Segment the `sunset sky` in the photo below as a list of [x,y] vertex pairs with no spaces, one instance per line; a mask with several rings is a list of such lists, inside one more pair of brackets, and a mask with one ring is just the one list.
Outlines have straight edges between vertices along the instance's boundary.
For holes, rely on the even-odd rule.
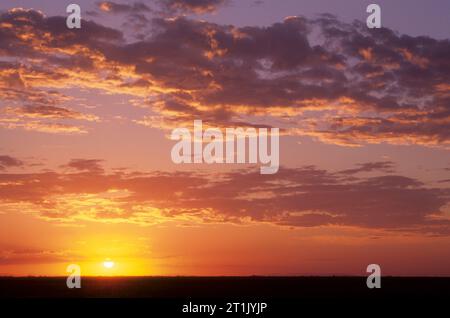
[[[450,276],[450,2],[446,0],[422,1],[376,1],[382,8],[382,29],[366,28],[366,6],[375,1],[293,0],[238,0],[44,1],[1,1],[0,7],[0,275],[66,275],[67,264],[80,264],[83,275],[365,275],[368,263],[380,264],[383,275]],[[277,174],[261,175],[257,164],[174,164],[169,156],[175,142],[169,139],[172,128],[191,127],[197,118],[210,127],[280,127],[280,168]],[[73,2],[81,5],[83,21],[80,29],[66,28],[66,6]],[[106,259],[115,262],[111,269],[102,265]]]

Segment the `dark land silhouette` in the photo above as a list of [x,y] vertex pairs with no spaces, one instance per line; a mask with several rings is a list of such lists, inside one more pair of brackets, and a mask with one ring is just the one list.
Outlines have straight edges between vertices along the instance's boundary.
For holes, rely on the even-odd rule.
[[[86,306],[115,313],[120,312],[124,313],[148,311],[182,316],[182,306],[189,303],[198,304],[214,304],[225,308],[227,302],[266,302],[269,306],[264,316],[277,316],[309,311],[333,313],[357,309],[357,313],[380,310],[387,304],[390,310],[396,309],[400,313],[415,311],[418,305],[423,306],[428,313],[430,309],[445,308],[450,298],[450,278],[416,277],[382,277],[380,289],[369,289],[366,285],[366,277],[85,277],[81,279],[81,289],[67,289],[66,284],[66,277],[2,277],[0,281],[0,301],[16,308],[48,309],[60,305],[77,310]],[[250,316],[243,314],[227,314],[222,311],[213,315],[233,317]],[[204,316],[208,313],[197,313]]]

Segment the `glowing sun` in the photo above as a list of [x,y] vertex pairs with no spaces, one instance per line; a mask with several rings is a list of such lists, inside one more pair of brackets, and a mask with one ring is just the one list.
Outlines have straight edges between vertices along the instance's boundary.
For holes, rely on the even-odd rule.
[[110,269],[114,267],[115,263],[112,261],[108,259],[109,260],[106,260],[103,262],[103,266],[108,269]]

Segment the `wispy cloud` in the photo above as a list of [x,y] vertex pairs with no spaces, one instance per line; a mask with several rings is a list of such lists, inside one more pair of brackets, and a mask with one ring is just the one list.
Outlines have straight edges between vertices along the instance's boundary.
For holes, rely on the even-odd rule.
[[[356,169],[337,173],[312,167],[292,168],[281,168],[277,175],[261,176],[257,170],[237,171],[208,176],[193,172],[149,173],[128,172],[106,173],[98,159],[75,159],[62,167],[72,171],[23,174],[0,174],[0,184],[1,203],[5,212],[19,207],[25,213],[31,213],[45,219],[60,222],[86,221],[132,223],[144,225],[179,220],[196,223],[225,222],[234,223],[263,222],[281,226],[310,227],[333,225],[446,235],[450,234],[450,220],[445,218],[444,208],[450,201],[449,189],[428,187],[418,180],[393,173],[385,175],[386,169],[391,164],[367,163]],[[355,172],[364,171],[379,172],[374,176],[356,176]]]

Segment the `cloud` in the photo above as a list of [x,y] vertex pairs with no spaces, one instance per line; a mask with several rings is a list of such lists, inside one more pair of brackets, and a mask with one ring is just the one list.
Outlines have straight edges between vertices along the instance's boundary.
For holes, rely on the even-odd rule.
[[221,6],[225,5],[230,0],[159,0],[161,6],[166,8],[172,11],[178,12],[189,13],[195,13],[199,14],[206,13],[210,13],[215,11]]
[[[44,17],[42,13],[31,10],[15,9],[1,15],[1,19],[8,25],[18,24],[17,29],[12,31],[8,28],[1,29],[0,34],[8,43],[1,52],[6,61],[0,61],[0,96],[5,106],[0,111],[0,126],[9,129],[20,128],[33,131],[70,134],[88,132],[85,128],[76,124],[61,123],[60,120],[75,120],[98,121],[98,117],[91,114],[86,114],[72,110],[61,105],[74,99],[73,97],[62,94],[55,89],[55,84],[62,81],[66,76],[55,71],[51,63],[54,56],[47,56],[48,60],[42,64],[34,63],[35,59],[43,58],[42,52],[33,47],[42,32],[48,35],[50,34],[48,30],[54,28],[54,21],[58,19]],[[76,62],[75,65],[80,66],[84,64]],[[17,37],[27,40],[20,41]],[[48,36],[46,41],[52,41]],[[79,58],[74,58],[74,61],[79,61]],[[19,57],[15,62],[14,56]],[[26,60],[30,58],[30,64]],[[63,60],[61,67],[65,65]],[[87,63],[84,67],[88,67]]]
[[84,114],[66,108],[53,106],[43,105],[31,106],[29,105],[18,108],[13,108],[9,107],[5,108],[5,113],[17,116],[22,116],[32,118],[55,119],[69,119],[84,120],[93,121],[98,120],[98,117],[93,115],[88,114]]
[[[392,31],[383,29],[376,42],[371,40],[363,41],[372,37],[370,31],[358,24],[353,25],[343,24],[333,18],[312,21],[304,18],[292,17],[268,27],[251,27],[237,28],[189,20],[183,18],[155,21],[161,30],[151,41],[133,46],[139,60],[144,58],[141,54],[151,54],[151,62],[139,63],[136,69],[138,73],[150,76],[162,86],[176,90],[169,99],[166,93],[161,100],[162,110],[172,110],[169,101],[176,100],[176,114],[183,117],[205,116],[219,108],[228,116],[221,121],[237,121],[242,114],[255,120],[262,116],[289,116],[289,122],[285,122],[286,128],[295,133],[312,136],[323,141],[345,145],[387,142],[394,143],[414,143],[426,145],[443,145],[449,142],[448,133],[449,121],[447,111],[448,97],[442,94],[443,83],[447,81],[449,72],[446,59],[433,59],[433,55],[442,56],[450,47],[448,41],[394,35]],[[309,39],[310,30],[317,28],[328,38],[327,44],[312,46]],[[335,39],[329,25],[342,28],[344,35]],[[425,41],[430,49],[419,50]],[[422,69],[424,59],[428,61],[426,70]],[[422,76],[411,71],[428,72]],[[419,78],[428,83],[416,83]],[[305,112],[313,113],[306,118]],[[309,123],[303,128],[302,123]],[[182,91],[190,92],[183,95]]]
[[[45,264],[52,263],[65,262],[69,259],[74,258],[67,255],[72,254],[65,251],[58,251],[42,249],[32,248],[27,247],[27,248],[16,247],[6,246],[1,246],[0,257],[0,265],[7,265],[30,264]],[[82,257],[81,255],[78,256]]]
[[97,4],[98,8],[102,11],[111,13],[115,14],[128,13],[132,13],[151,12],[151,9],[144,3],[140,2],[136,2],[132,4],[122,4],[110,1],[100,1],[102,2],[97,2]]
[[102,166],[101,165],[102,161],[104,160],[94,159],[72,159],[67,165],[63,165],[62,167],[74,169],[79,171],[83,171],[95,173],[101,173],[104,171]]
[[366,163],[358,164],[359,167],[354,169],[349,169],[341,171],[339,172],[343,174],[348,174],[350,175],[363,172],[381,171],[384,172],[394,172],[393,168],[394,164],[393,162],[389,161],[382,161],[380,162],[370,162]]
[[[0,53],[9,60],[3,62],[1,95],[8,101],[26,100],[30,105],[20,105],[28,116],[39,114],[58,116],[66,111],[43,107],[67,108],[57,102],[63,96],[51,96],[48,91],[76,87],[104,91],[110,94],[126,94],[143,101],[142,106],[149,108],[149,115],[134,123],[148,123],[150,116],[161,119],[165,128],[200,117],[216,126],[229,126],[238,123],[276,125],[288,134],[308,136],[324,142],[347,146],[356,146],[372,143],[413,144],[446,147],[449,143],[450,120],[448,87],[450,82],[450,41],[424,37],[414,37],[398,34],[387,28],[372,30],[359,22],[345,23],[330,15],[322,15],[315,19],[292,16],[272,25],[239,27],[218,24],[181,17],[144,19],[142,23],[151,33],[135,41],[125,37],[123,32],[87,20],[80,32],[64,29],[64,17],[47,17],[34,10],[14,9],[0,15],[0,23],[11,26],[0,29]],[[166,5],[204,7],[220,4],[216,1],[168,1]],[[32,108],[31,100],[42,99],[39,108]],[[116,11],[132,10],[133,5],[123,5],[128,7],[116,7]],[[10,123],[7,127],[23,127]],[[89,114],[82,114],[83,119],[89,118]]]
[[28,121],[21,121],[17,118],[0,118],[0,127],[6,129],[23,129],[27,131],[39,132],[43,133],[62,134],[68,135],[79,134],[86,134],[88,131],[83,127],[78,125],[58,123],[38,121],[34,120]]
[[3,170],[10,167],[20,167],[24,165],[24,162],[16,158],[6,155],[0,155],[0,170]]
[[[145,225],[173,221],[200,223],[266,223],[281,226],[306,227],[335,225],[429,234],[450,235],[450,220],[445,217],[445,208],[450,199],[450,193],[447,188],[429,188],[419,180],[395,174],[362,177],[352,173],[335,173],[310,166],[298,168],[281,168],[276,175],[260,175],[256,169],[219,173],[212,176],[191,172],[124,172],[108,173],[103,169],[99,160],[74,159],[62,167],[73,171],[23,174],[0,174],[0,192],[2,211],[15,213],[19,210],[55,222],[115,222]],[[359,167],[372,171],[381,167],[381,174],[386,166],[378,163],[367,163]]]
[[190,13],[198,14],[211,13],[217,11],[218,8],[225,5],[231,1],[227,0],[148,0],[148,5],[143,2],[122,3],[111,1],[101,1],[96,3],[99,10],[103,12],[115,14],[130,14],[153,13],[160,16],[164,16],[168,14],[192,14]]

